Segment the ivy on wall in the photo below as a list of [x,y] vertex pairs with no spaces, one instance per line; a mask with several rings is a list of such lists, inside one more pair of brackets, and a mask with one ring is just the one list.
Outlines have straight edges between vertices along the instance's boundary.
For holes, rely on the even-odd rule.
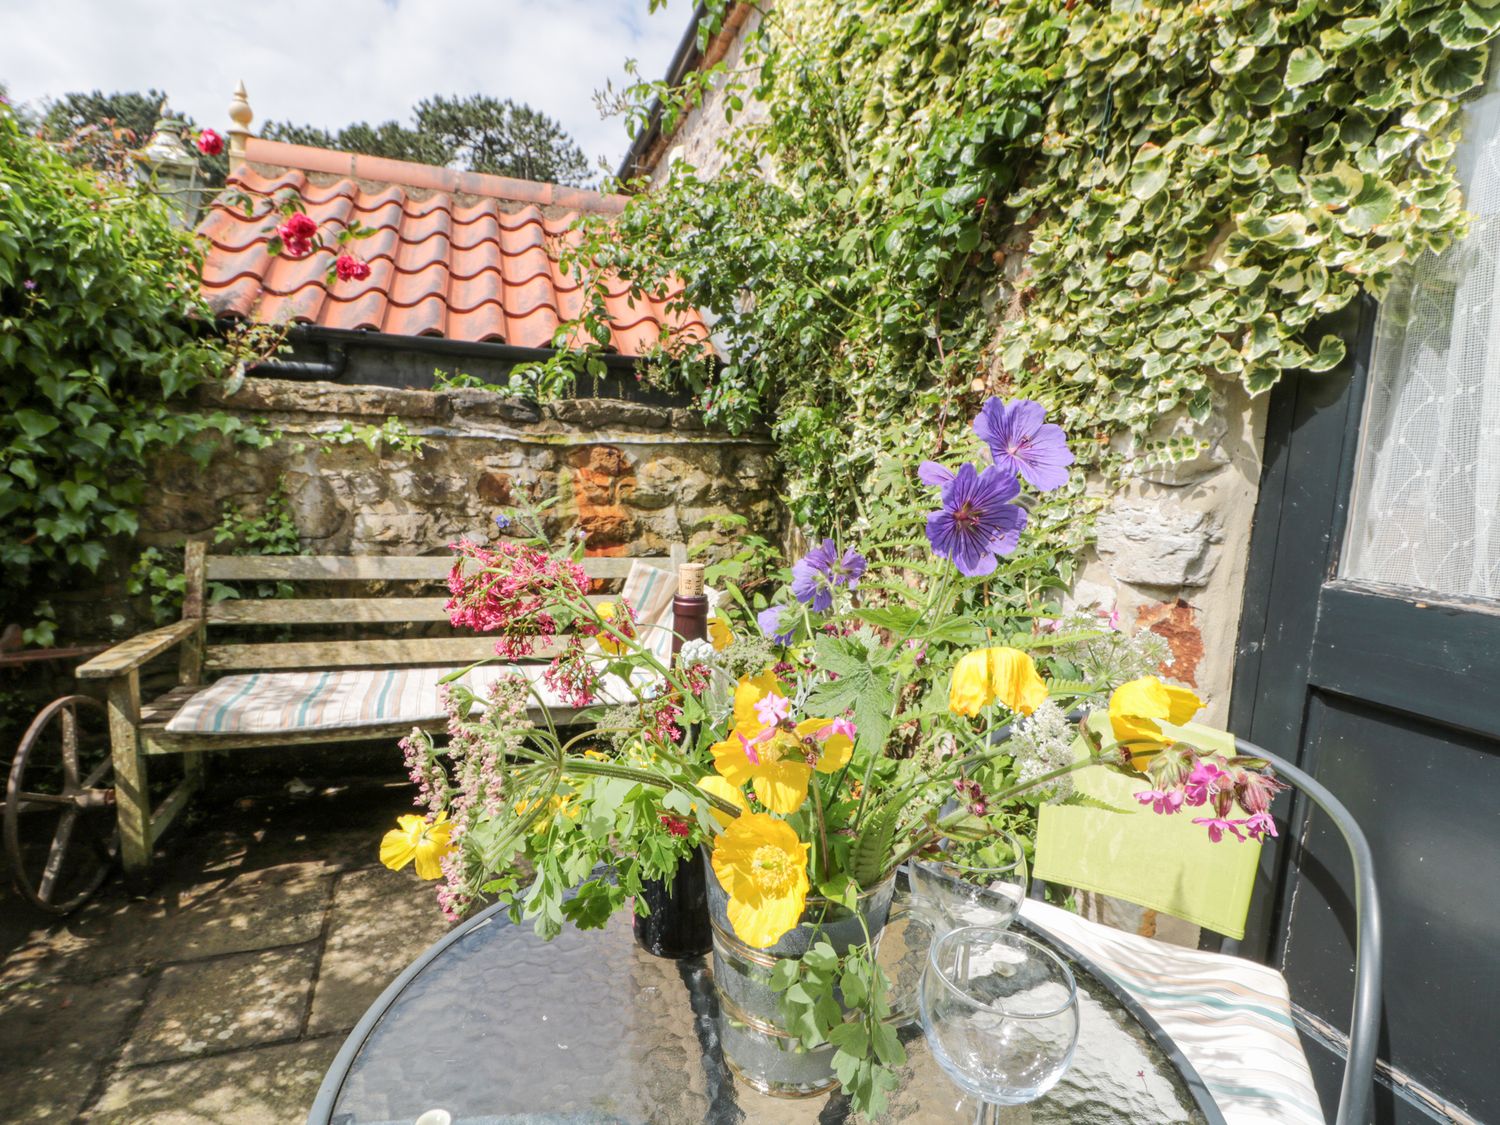
[[[571,260],[581,269],[609,265],[648,291],[673,293],[716,316],[724,365],[664,363],[670,377],[695,389],[710,417],[740,428],[766,413],[779,441],[795,517],[819,533],[855,517],[890,460],[940,454],[987,393],[1026,394],[1059,409],[1090,465],[1119,470],[1112,434],[1148,435],[1160,419],[1184,408],[1202,419],[1224,380],[1262,393],[1287,369],[1328,370],[1343,358],[1340,341],[1316,333],[1317,317],[1345,306],[1361,289],[1379,294],[1403,260],[1448,245],[1463,226],[1462,203],[1452,169],[1461,99],[1482,83],[1500,6],[1487,0],[1201,0],[1195,3],[1004,0],[784,0],[755,12],[737,70],[720,65],[718,113],[760,103],[724,144],[725,164],[708,177],[680,164],[663,184],[638,192],[617,221],[592,227]],[[680,118],[710,85],[700,79],[678,91],[643,82],[625,93],[636,123],[654,99]],[[596,329],[603,297],[562,333]],[[705,44],[729,4],[719,0],[699,34]],[[1089,507],[1076,483],[1071,515]]]
[[184,448],[206,462],[225,435],[257,444],[270,440],[224,412],[198,413],[178,407],[191,390],[269,347],[272,334],[250,331],[226,338],[213,331],[211,314],[198,295],[201,255],[192,238],[175,227],[165,202],[129,184],[71,164],[52,146],[22,133],[9,107],[0,104],[0,559],[6,578],[0,597],[0,623],[22,622],[29,642],[50,643],[53,627],[45,595],[102,566],[113,542],[135,534],[147,463],[159,452]]

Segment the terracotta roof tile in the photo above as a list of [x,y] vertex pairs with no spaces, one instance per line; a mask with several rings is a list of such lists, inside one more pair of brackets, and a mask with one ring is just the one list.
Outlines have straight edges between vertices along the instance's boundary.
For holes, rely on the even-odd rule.
[[[476,342],[501,342],[524,347],[549,348],[560,324],[583,308],[581,278],[562,270],[556,255],[579,238],[571,228],[579,211],[618,214],[624,199],[575,189],[250,138],[246,157],[197,228],[210,244],[203,271],[203,293],[220,315]],[[372,270],[368,280],[324,283],[334,253],[323,249],[299,260],[270,255],[266,247],[277,217],[248,218],[236,199],[241,193],[257,200],[291,191],[326,232],[347,228],[355,220],[376,233],[352,245]],[[657,341],[664,327],[678,339],[707,342],[708,330],[697,312],[669,308],[670,301],[629,300],[625,283],[608,278],[606,305],[612,320],[612,351],[639,356]]]

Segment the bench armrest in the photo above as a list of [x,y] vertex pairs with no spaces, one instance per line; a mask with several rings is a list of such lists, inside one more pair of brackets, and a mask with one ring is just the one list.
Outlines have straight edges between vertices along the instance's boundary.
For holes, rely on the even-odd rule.
[[136,636],[110,648],[79,667],[75,672],[79,679],[106,679],[138,669],[147,662],[193,635],[202,625],[202,620],[186,619]]

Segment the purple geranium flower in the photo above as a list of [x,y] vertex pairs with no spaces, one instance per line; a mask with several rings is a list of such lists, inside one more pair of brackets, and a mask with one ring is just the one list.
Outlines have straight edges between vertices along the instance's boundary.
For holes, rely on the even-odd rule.
[[768,637],[776,644],[784,646],[791,643],[795,630],[795,618],[791,614],[792,607],[785,605],[773,605],[757,614],[757,622],[764,635]]
[[965,462],[942,488],[941,508],[928,516],[926,533],[935,554],[951,559],[963,574],[970,577],[988,575],[996,569],[997,555],[1007,554],[1015,548],[1027,520],[1026,510],[1010,502],[1019,494],[1019,483],[1014,473],[994,467],[979,468]]
[[826,537],[820,546],[816,547],[794,565],[791,592],[798,601],[808,604],[815,612],[827,612],[833,605],[832,587],[840,584],[854,590],[867,565],[866,559],[851,547],[840,555],[833,540]]
[[1045,422],[1045,410],[1039,403],[1024,398],[1008,405],[996,396],[987,400],[973,423],[973,430],[989,447],[996,466],[1018,474],[1040,491],[1049,491],[1065,485],[1069,476],[1067,468],[1076,459],[1068,447],[1063,429],[1058,425]]

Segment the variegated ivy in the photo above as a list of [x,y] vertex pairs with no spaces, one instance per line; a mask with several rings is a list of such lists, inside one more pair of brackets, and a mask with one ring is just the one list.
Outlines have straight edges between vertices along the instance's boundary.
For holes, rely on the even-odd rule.
[[[1184,406],[1201,418],[1212,406],[1215,385],[1236,379],[1258,394],[1289,369],[1329,370],[1343,357],[1342,343],[1318,330],[1317,318],[1346,306],[1362,289],[1379,295],[1403,260],[1450,243],[1464,222],[1452,165],[1462,98],[1482,83],[1500,0],[1204,0],[1155,4],[1128,0],[781,0],[756,16],[746,57],[721,79],[738,89],[713,108],[758,98],[763,109],[728,142],[726,164],[711,176],[681,168],[579,248],[651,290],[683,283],[683,300],[714,313],[726,363],[706,379],[701,365],[676,368],[715,419],[742,426],[762,410],[772,415],[796,517],[819,533],[859,513],[893,454],[935,453],[958,436],[983,395],[1025,393],[1062,410],[1071,433],[1094,436],[1081,459],[1114,470],[1112,434],[1146,435],[1160,418]],[[603,331],[602,298],[584,315],[584,332]],[[638,104],[673,95],[657,83],[634,89]],[[709,23],[722,16],[728,0],[713,0]]]
[[1032,168],[1011,200],[1018,222],[1032,225],[1023,315],[1005,327],[1001,363],[1043,394],[1067,402],[1076,418],[1144,431],[1165,411],[1185,402],[1199,416],[1209,410],[1213,378],[1235,377],[1255,393],[1269,388],[1286,369],[1328,370],[1344,356],[1339,338],[1309,334],[1317,317],[1344,307],[1362,288],[1379,295],[1402,260],[1448,245],[1460,226],[1463,204],[1450,167],[1459,129],[1458,100],[1483,80],[1486,42],[1500,23],[1500,3],[1305,2],[1277,4],[1225,0],[1189,4],[1076,6],[1057,48],[1035,41],[1036,5],[1011,3],[986,29],[1055,80]]

